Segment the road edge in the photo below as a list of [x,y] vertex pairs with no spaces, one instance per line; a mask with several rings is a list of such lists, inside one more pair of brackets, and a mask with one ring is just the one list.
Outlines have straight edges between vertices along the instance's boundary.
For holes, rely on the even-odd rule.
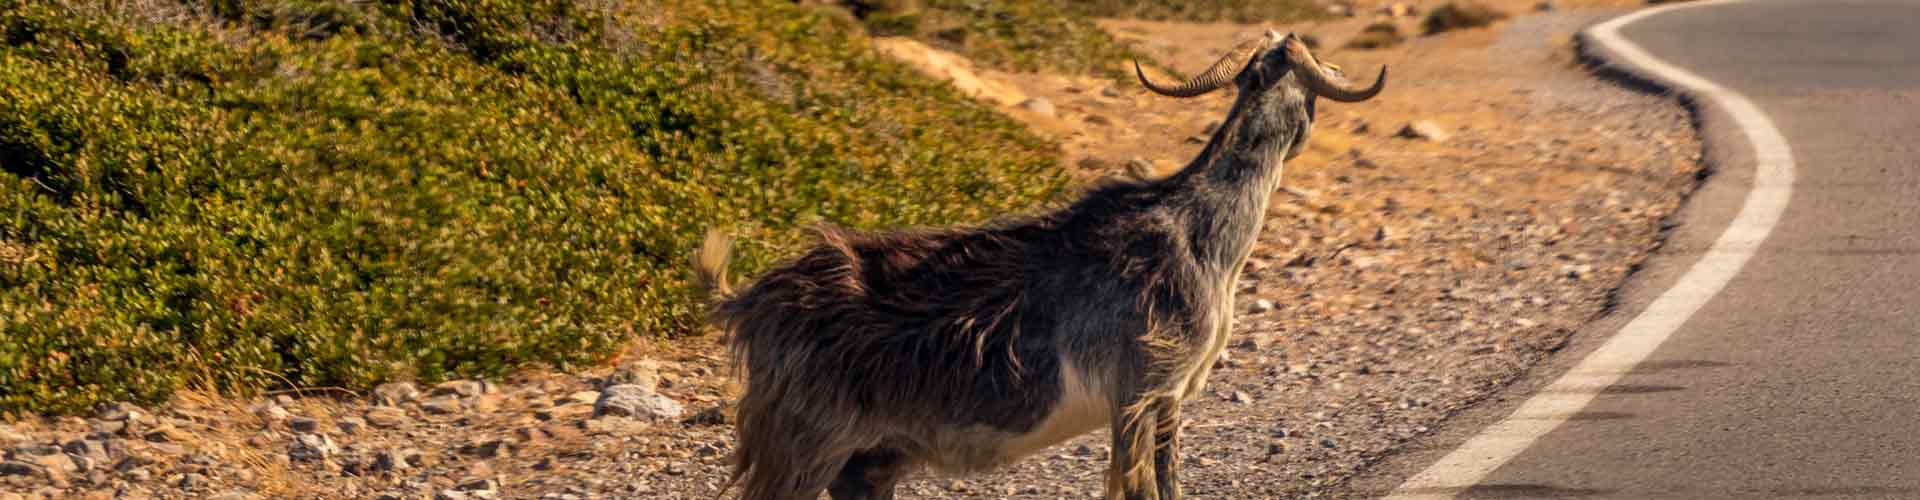
[[[1628,13],[1582,30],[1576,38],[1578,57],[1598,74],[1651,93],[1675,95],[1692,114],[1704,140],[1701,182],[1725,166],[1750,164],[1752,174],[1738,211],[1714,239],[1711,247],[1624,325],[1600,341],[1600,345],[1551,382],[1528,395],[1512,412],[1478,431],[1441,458],[1406,480],[1384,498],[1391,500],[1448,500],[1476,485],[1554,429],[1575,416],[1597,396],[1647,358],[1742,269],[1777,224],[1791,199],[1795,167],[1791,149],[1771,119],[1745,96],[1652,55],[1619,35],[1619,29],[1642,19],[1671,11],[1740,3],[1746,0],[1710,0],[1657,7]],[[1678,218],[1689,209],[1669,217]]]

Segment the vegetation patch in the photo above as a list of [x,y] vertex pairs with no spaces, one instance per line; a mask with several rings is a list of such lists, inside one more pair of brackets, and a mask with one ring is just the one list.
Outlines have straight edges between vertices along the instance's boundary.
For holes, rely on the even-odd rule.
[[1426,16],[1422,24],[1425,34],[1430,35],[1455,30],[1483,27],[1508,17],[1506,13],[1482,3],[1469,1],[1450,2],[1435,9]]
[[1396,24],[1389,22],[1376,22],[1364,27],[1362,31],[1346,42],[1345,48],[1369,50],[1387,48],[1397,45],[1403,41],[1404,37]]
[[779,0],[663,0],[633,4],[584,0],[176,1],[0,0],[0,300],[0,412],[75,411],[110,400],[154,401],[190,384],[241,393],[266,387],[359,389],[387,380],[495,376],[529,365],[570,365],[601,360],[630,338],[696,334],[701,325],[684,258],[706,228],[729,227],[744,235],[738,263],[750,272],[807,240],[804,227],[824,220],[864,228],[977,221],[1054,199],[1065,184],[1052,146],[1005,117],[868,49],[857,26]]

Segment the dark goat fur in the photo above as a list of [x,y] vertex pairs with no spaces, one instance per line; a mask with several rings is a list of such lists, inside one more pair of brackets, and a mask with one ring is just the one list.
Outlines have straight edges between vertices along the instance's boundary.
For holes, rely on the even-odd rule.
[[[1105,185],[1062,210],[976,229],[929,229],[869,234],[834,228],[820,229],[820,244],[735,293],[725,285],[725,239],[710,238],[695,263],[703,282],[716,289],[715,317],[748,381],[739,407],[734,476],[746,500],[812,500],[824,490],[836,499],[891,498],[894,482],[919,466],[964,473],[998,466],[1079,431],[1089,417],[1116,431],[1108,497],[1175,499],[1179,401],[1198,391],[1232,324],[1232,297],[1241,265],[1257,236],[1270,194],[1278,187],[1282,160],[1298,153],[1311,125],[1313,96],[1290,75],[1285,50],[1262,50],[1236,79],[1240,94],[1225,123],[1193,164],[1163,180]],[[1070,399],[1099,410],[1068,418]]]

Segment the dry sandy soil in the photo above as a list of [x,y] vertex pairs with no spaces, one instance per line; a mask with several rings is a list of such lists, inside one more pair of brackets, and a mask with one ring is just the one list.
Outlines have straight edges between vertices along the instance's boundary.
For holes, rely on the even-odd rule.
[[[1244,281],[1236,339],[1205,393],[1189,404],[1185,430],[1183,484],[1193,498],[1345,498],[1348,478],[1506,384],[1563,346],[1574,329],[1609,306],[1609,294],[1660,240],[1663,222],[1696,183],[1699,146],[1684,111],[1671,99],[1640,94],[1592,77],[1573,59],[1570,34],[1632,1],[1560,1],[1552,12],[1535,12],[1533,1],[1493,1],[1518,17],[1491,27],[1415,38],[1388,50],[1341,50],[1342,42],[1379,17],[1362,1],[1360,17],[1274,28],[1314,34],[1325,44],[1319,54],[1365,79],[1382,63],[1394,68],[1387,92],[1371,103],[1323,105],[1309,152],[1292,162]],[[715,338],[635,345],[621,363],[584,373],[528,373],[507,381],[451,383],[391,402],[324,396],[244,401],[188,394],[161,408],[0,423],[0,500],[23,498],[710,498],[723,480],[730,439],[727,402],[736,391]],[[1168,173],[1195,155],[1209,123],[1224,115],[1230,95],[1175,101],[1110,81],[973,71],[1013,115],[1061,141],[1065,158],[1085,180],[1119,173],[1136,158]],[[1108,438],[1101,432],[1065,443],[997,473],[963,478],[922,477],[902,487],[902,498],[1086,498],[1099,496]],[[1236,41],[1268,26],[1110,21],[1105,25],[1181,72],[1199,69]],[[651,385],[685,409],[674,418],[593,416],[601,386]],[[1402,126],[1428,120],[1447,136],[1441,140],[1399,137]],[[1046,99],[1051,114],[1015,104],[1032,96]],[[1395,21],[1416,33],[1416,18]]]

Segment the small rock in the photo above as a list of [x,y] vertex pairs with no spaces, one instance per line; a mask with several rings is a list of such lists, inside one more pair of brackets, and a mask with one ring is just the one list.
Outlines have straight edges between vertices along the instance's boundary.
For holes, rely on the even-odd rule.
[[1589,276],[1593,273],[1594,266],[1587,264],[1579,264],[1577,265],[1564,265],[1559,268],[1560,273],[1565,276],[1572,279],[1583,279]]
[[503,441],[496,439],[483,439],[470,442],[464,445],[460,448],[460,452],[464,454],[485,458],[494,458],[500,456],[502,451]]
[[1102,96],[1112,98],[1122,97],[1121,92],[1116,87],[1110,86],[1102,88],[1100,92]]
[[477,478],[463,481],[457,484],[454,489],[458,491],[472,492],[487,491],[498,491],[498,481],[490,478]]
[[374,404],[385,406],[395,406],[412,401],[417,398],[420,392],[412,382],[394,382],[377,386],[373,392]]
[[366,421],[359,417],[352,417],[351,416],[341,418],[335,422],[336,426],[342,433],[349,434],[355,434],[366,425]]
[[429,393],[433,396],[454,396],[464,398],[478,396],[487,392],[487,384],[480,381],[468,380],[456,380],[437,384]]
[[1271,311],[1276,308],[1276,305],[1270,300],[1262,298],[1254,301],[1252,309],[1256,312],[1264,312]]
[[175,483],[179,488],[190,490],[196,490],[208,486],[209,480],[207,476],[197,473],[188,473],[182,475]]
[[437,415],[450,415],[460,413],[463,408],[458,398],[451,395],[444,395],[425,400],[420,403],[420,408],[427,413]]
[[1050,100],[1042,97],[1032,97],[1018,104],[1018,107],[1027,111],[1046,116],[1055,116],[1056,112],[1054,105]]
[[604,386],[621,385],[633,385],[642,387],[650,391],[655,391],[659,389],[660,379],[660,363],[654,360],[644,359],[624,363],[605,378]]
[[0,461],[0,476],[33,476],[46,474],[44,469],[37,465],[23,461],[13,460]]
[[1557,7],[1553,1],[1540,1],[1535,6],[1535,11],[1547,12],[1556,10]]
[[466,492],[449,489],[447,490],[442,490],[434,495],[434,500],[467,500],[471,498]]
[[169,425],[163,425],[146,432],[143,437],[148,441],[159,443],[177,443],[190,442],[196,439],[192,434]]
[[305,417],[295,417],[288,420],[288,426],[293,432],[308,433],[318,432],[319,427],[319,422],[313,418]]
[[676,419],[685,411],[683,406],[672,399],[636,385],[614,385],[604,389],[594,407],[594,416],[611,415],[629,416],[644,419]]
[[12,458],[49,456],[62,453],[62,447],[51,444],[39,443],[13,447],[8,455]]
[[144,409],[132,403],[124,402],[116,402],[102,408],[96,415],[100,420],[118,422],[141,420],[149,415]]
[[250,410],[255,415],[270,422],[275,422],[285,420],[293,416],[285,408],[275,403],[268,402],[254,405]]
[[10,426],[0,422],[0,443],[9,443],[30,440],[29,436],[18,432]]
[[1235,391],[1232,395],[1232,401],[1241,404],[1250,404],[1254,402],[1253,397],[1248,393],[1244,391]]
[[109,455],[106,445],[102,441],[94,440],[77,439],[69,441],[62,446],[63,451],[72,456],[91,460],[95,465],[107,462]]
[[257,497],[251,493],[242,491],[230,491],[225,493],[219,494],[208,498],[208,500],[255,500]]
[[1391,17],[1399,18],[1400,17],[1410,17],[1418,13],[1415,8],[1403,2],[1395,2],[1381,8],[1381,13]]
[[1332,4],[1327,6],[1326,10],[1328,14],[1332,16],[1343,17],[1351,16],[1353,13],[1352,7],[1342,4]]
[[1108,125],[1112,125],[1113,120],[1103,115],[1095,114],[1089,114],[1084,117],[1084,121],[1090,124],[1106,126]]
[[411,417],[403,410],[393,407],[376,407],[369,410],[366,414],[366,421],[373,426],[384,428],[392,428],[404,425],[412,421]]
[[401,448],[382,451],[375,454],[373,466],[376,471],[401,471],[423,465],[423,455],[419,450],[412,448]]
[[320,434],[301,434],[296,436],[290,446],[288,457],[295,461],[317,461],[326,459],[339,451],[338,447],[330,438]]
[[560,402],[563,404],[578,403],[583,404],[591,404],[598,401],[600,393],[596,391],[578,391],[570,394]]
[[1398,132],[1398,136],[1403,138],[1424,140],[1434,142],[1444,142],[1449,138],[1449,134],[1436,123],[1425,120],[1412,122],[1406,125]]

